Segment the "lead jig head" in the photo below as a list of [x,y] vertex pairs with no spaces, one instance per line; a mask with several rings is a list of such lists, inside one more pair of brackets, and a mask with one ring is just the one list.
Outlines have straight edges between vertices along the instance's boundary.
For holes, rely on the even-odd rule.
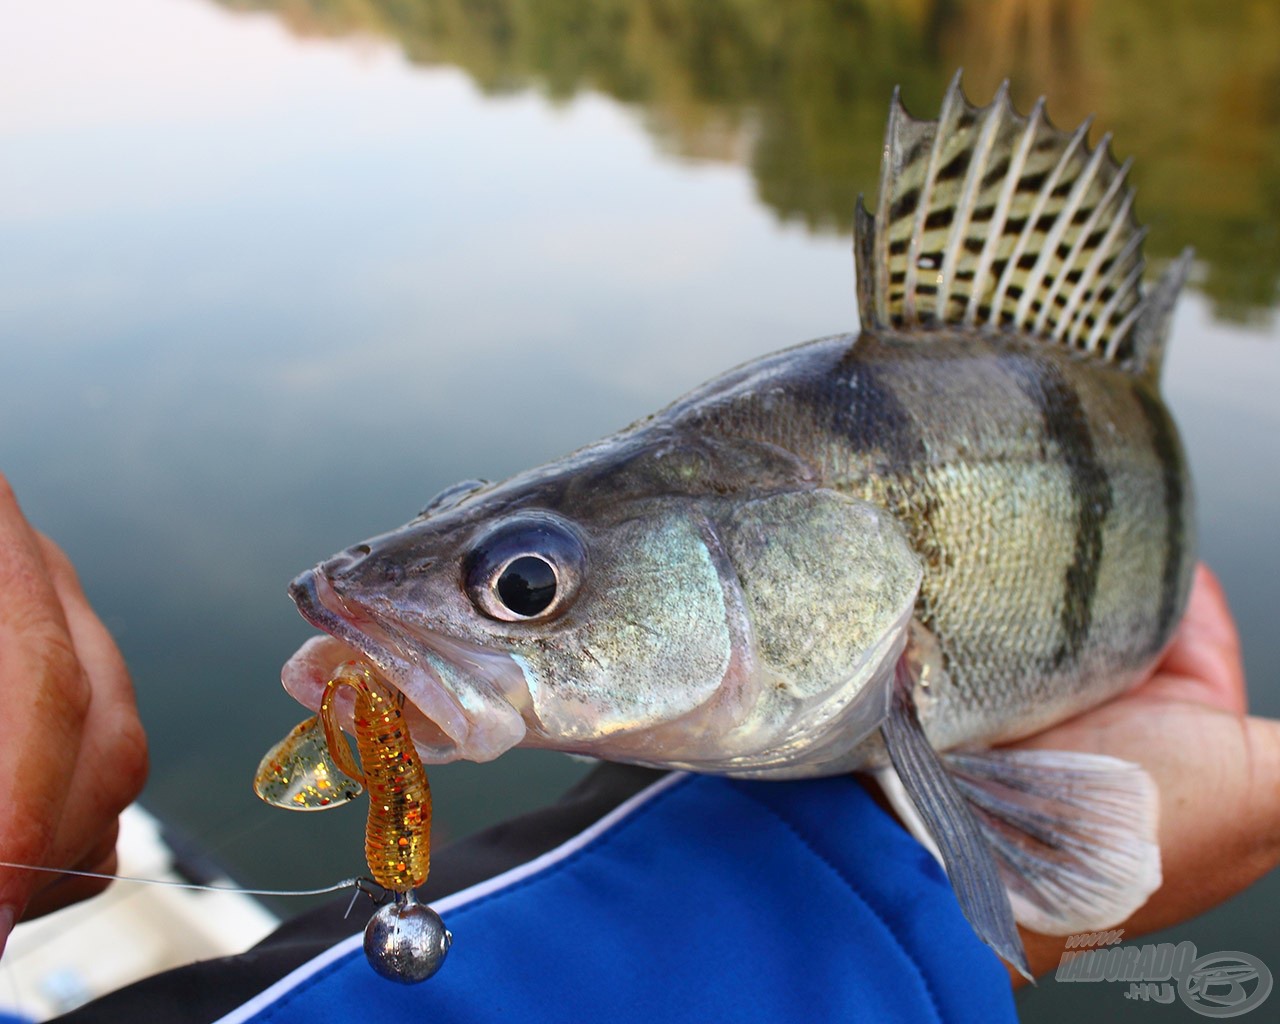
[[370,918],[364,932],[364,950],[368,962],[379,975],[389,980],[405,984],[416,984],[433,976],[442,965],[451,945],[452,936],[440,917],[430,906],[420,903],[411,891],[396,894],[394,901],[383,906]]

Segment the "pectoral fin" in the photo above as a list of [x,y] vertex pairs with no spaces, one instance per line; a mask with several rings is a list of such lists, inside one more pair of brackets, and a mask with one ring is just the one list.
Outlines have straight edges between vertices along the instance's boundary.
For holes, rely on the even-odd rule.
[[1161,884],[1161,863],[1157,839],[1158,795],[1152,778],[1139,766],[1111,757],[1070,752],[1031,750],[989,750],[944,755],[943,761],[957,788],[966,797],[993,848],[1018,922],[1037,932],[1058,935],[1109,928],[1129,918]]
[[894,768],[930,836],[934,840],[964,914],[985,943],[1030,980],[1031,976],[1009,899],[990,846],[974,814],[927,739],[918,720],[912,695],[913,681],[900,662],[890,713],[881,730]]
[[992,750],[939,754],[929,745],[916,716],[909,672],[900,664],[892,711],[882,730],[895,770],[879,779],[888,797],[910,827],[942,860],[965,913],[984,942],[1026,974],[1014,920],[1036,932],[1057,935],[1105,929],[1127,919],[1161,884],[1160,854],[1156,836],[1158,801],[1154,782],[1140,766],[1106,756],[1073,752],[1030,750]]

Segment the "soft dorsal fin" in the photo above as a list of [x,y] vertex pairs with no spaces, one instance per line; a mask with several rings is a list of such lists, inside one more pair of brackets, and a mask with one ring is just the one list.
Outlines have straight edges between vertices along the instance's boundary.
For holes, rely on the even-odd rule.
[[1138,374],[1158,375],[1171,309],[1191,263],[1189,250],[1169,270],[1150,296],[1143,296],[1141,244],[1145,233],[1132,215],[1133,191],[1126,183],[1128,163],[1119,167],[1108,151],[1109,134],[1093,150],[1087,145],[1088,120],[1070,134],[1054,128],[1045,117],[1043,98],[1025,118],[1012,109],[1004,83],[988,106],[976,109],[963,96],[958,72],[947,92],[937,121],[915,120],[905,111],[896,90],[889,115],[875,218],[859,202],[855,226],[859,297],[864,327],[910,329],[947,325],[1013,330],[1105,359]]

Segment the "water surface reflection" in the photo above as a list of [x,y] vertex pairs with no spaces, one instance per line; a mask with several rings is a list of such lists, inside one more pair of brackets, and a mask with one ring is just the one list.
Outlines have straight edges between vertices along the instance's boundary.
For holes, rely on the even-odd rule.
[[1157,0],[1102,5],[1089,0],[853,0],[843,3],[809,0],[767,6],[735,0],[564,0],[550,5],[533,0],[420,0],[408,4],[389,0],[218,0],[233,10],[273,10],[300,37],[365,35],[392,40],[414,63],[460,67],[490,96],[533,88],[558,103],[590,90],[635,106],[664,148],[683,157],[741,162],[750,167],[760,198],[782,218],[843,234],[858,192],[874,193],[886,97],[896,85],[918,116],[929,116],[955,68],[964,67],[970,96],[983,103],[1005,77],[1022,110],[1043,93],[1058,124],[1072,125],[1094,112],[1104,130],[1116,133],[1120,155],[1141,154],[1134,176],[1154,258],[1169,258],[1193,244],[1208,271],[1201,285],[1220,315],[1241,319],[1262,313],[1275,301],[1280,269],[1280,60],[1280,9],[1268,4],[1168,3]]

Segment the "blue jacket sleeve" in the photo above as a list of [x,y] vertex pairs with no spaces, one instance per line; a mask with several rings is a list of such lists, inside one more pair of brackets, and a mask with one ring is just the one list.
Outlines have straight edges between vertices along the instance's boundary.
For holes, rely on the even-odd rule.
[[900,1022],[1014,1021],[1016,1017],[1007,973],[996,957],[973,935],[938,864],[849,777],[793,783],[746,782],[676,774],[651,784],[571,838],[531,860],[434,902],[455,937],[441,973],[419,986],[403,986],[378,978],[365,962],[358,935],[341,941],[222,1018],[223,1024],[315,1024],[363,1021],[503,1022],[802,1022],[846,1020]]

